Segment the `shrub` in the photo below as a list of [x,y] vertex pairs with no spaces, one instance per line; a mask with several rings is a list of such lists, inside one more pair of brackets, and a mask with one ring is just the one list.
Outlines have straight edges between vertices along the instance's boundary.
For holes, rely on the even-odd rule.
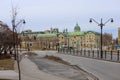
[[10,59],[11,57],[11,55],[9,54],[3,55],[5,54],[1,54],[0,56],[0,60],[6,59]]

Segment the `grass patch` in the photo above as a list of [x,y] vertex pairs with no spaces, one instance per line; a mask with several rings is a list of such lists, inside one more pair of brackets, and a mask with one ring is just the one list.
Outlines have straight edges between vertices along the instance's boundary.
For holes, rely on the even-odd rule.
[[12,59],[2,59],[4,60],[0,60],[0,70],[14,70],[14,60]]
[[6,59],[10,59],[11,57],[11,55],[9,54],[3,55],[5,54],[0,54],[0,60]]
[[1,80],[12,80],[10,79],[0,79]]
[[58,57],[51,55],[46,55],[42,58],[44,58],[58,62],[66,65],[70,65],[70,63],[65,61],[62,59]]

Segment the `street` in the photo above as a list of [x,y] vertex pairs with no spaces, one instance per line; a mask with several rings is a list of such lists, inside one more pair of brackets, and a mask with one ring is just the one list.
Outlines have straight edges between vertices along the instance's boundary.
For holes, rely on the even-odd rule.
[[[55,76],[61,77],[67,80],[67,79],[74,80],[92,80],[88,78],[91,76],[89,76],[83,71],[78,69],[74,69],[72,66],[63,64],[50,60],[46,59],[42,57],[37,56],[33,56],[28,58],[35,63],[38,67],[40,70],[41,71],[45,72],[46,73],[51,74]],[[95,78],[91,79],[94,80],[94,79]]]
[[56,51],[35,51],[35,52],[39,54],[38,55],[42,56],[40,55],[47,55],[45,54],[50,55],[54,55],[60,57],[64,60],[69,62],[73,65],[77,65],[86,71],[90,73],[91,73],[99,78],[99,80],[120,80],[120,63],[111,62],[99,60],[87,58],[82,57],[72,56],[70,55],[57,53]]

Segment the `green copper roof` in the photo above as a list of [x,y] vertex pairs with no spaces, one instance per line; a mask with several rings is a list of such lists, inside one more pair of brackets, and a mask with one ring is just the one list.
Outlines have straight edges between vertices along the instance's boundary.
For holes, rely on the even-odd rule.
[[80,27],[77,22],[76,25],[74,28],[74,30],[80,31]]
[[67,33],[67,31],[68,33],[67,28],[63,30],[63,33]]
[[93,31],[86,31],[88,32],[84,32],[87,33],[91,32],[94,33],[96,35],[100,35],[100,33]]
[[37,37],[56,37],[58,35],[54,34],[38,34]]
[[83,35],[84,35],[84,32],[68,32],[68,35],[71,36]]

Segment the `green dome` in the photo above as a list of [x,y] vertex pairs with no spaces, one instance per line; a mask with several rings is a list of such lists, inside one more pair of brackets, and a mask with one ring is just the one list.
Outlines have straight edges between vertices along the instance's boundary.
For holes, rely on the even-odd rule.
[[76,25],[74,28],[74,30],[75,32],[80,31],[80,27],[77,22]]

